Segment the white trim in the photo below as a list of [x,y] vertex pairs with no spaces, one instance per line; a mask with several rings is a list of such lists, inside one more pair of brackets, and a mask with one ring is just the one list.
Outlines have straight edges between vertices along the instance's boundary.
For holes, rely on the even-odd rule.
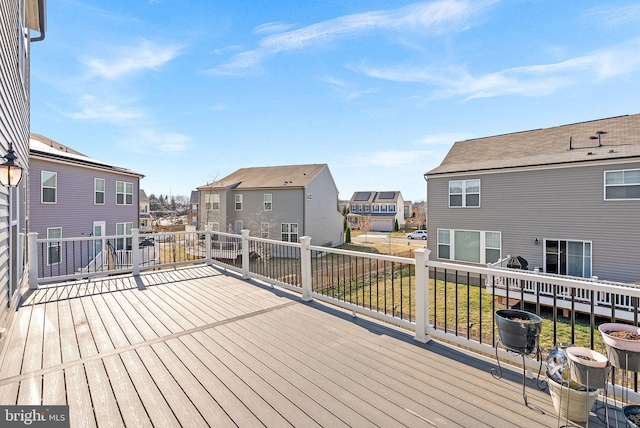
[[[116,205],[121,206],[133,205],[133,183],[129,182],[121,181],[116,181]],[[124,188],[122,193],[121,194],[118,190],[118,183],[122,183]],[[118,203],[118,195],[119,195],[122,194],[123,196],[123,203]],[[127,195],[131,195],[131,203],[127,203]],[[127,185],[131,185],[131,192],[127,193]]]
[[640,172],[640,168],[630,168],[632,169],[609,170],[605,170],[603,173],[603,199],[606,201],[629,201],[640,200],[640,198],[607,198],[607,187],[619,187],[636,186],[640,186],[640,183],[628,184],[607,184],[607,173],[616,173],[620,172],[622,173],[630,171],[636,171]]
[[[102,178],[94,178],[94,205],[105,205],[106,199],[106,180]],[[103,201],[104,202],[100,203],[96,201],[97,197],[97,195],[99,192],[97,188],[97,183],[100,179],[103,183],[103,188],[101,192]]]
[[[49,266],[60,264],[62,262],[61,241],[52,241],[47,243],[46,260],[46,265]],[[62,227],[47,227],[47,239],[55,239],[62,238],[63,234],[62,233]],[[50,248],[54,247],[58,247],[58,261],[54,263],[50,263]],[[60,237],[50,237],[49,232],[55,230],[60,230]]]
[[[448,208],[481,208],[481,181],[478,177],[473,179],[466,179],[448,180]],[[478,181],[478,191],[476,194],[475,192],[467,193],[467,182],[472,181]],[[478,205],[467,205],[467,195],[475,195],[478,194]],[[451,182],[461,182],[461,193],[451,193]],[[461,197],[461,205],[451,205],[451,197],[452,195]]]
[[[57,177],[58,173],[57,172],[42,170],[41,173],[41,181],[40,185],[41,191],[41,200],[40,200],[42,204],[57,204],[57,191],[58,185],[57,187],[58,182]],[[48,189],[54,189],[55,193],[54,194],[54,200],[53,202],[49,201],[44,201],[44,191],[45,187],[44,183],[45,182],[44,175],[45,173],[52,174],[55,176],[55,187],[46,187]]]
[[[468,260],[457,260],[455,257],[455,232],[466,232],[479,233],[480,237],[479,245],[480,249],[479,260],[478,264],[487,265],[486,256],[487,249],[496,250],[497,248],[500,252],[498,259],[499,261],[502,257],[502,231],[482,230],[458,229],[438,228],[436,231],[436,257],[440,260],[448,260],[453,262],[476,263]],[[440,252],[439,231],[449,231],[449,258],[440,257]],[[486,233],[497,233],[500,237],[500,248],[491,247],[487,247],[486,242]]]

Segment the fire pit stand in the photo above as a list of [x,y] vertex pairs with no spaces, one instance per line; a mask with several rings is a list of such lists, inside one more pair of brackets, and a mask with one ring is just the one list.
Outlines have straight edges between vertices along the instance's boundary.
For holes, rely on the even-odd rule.
[[[498,328],[499,338],[498,343],[502,345],[506,350],[521,356],[523,369],[522,386],[523,397],[525,405],[528,405],[525,387],[526,385],[526,373],[525,356],[535,353],[537,358],[540,362],[537,385],[539,389],[545,389],[540,387],[539,380],[542,367],[541,351],[539,345],[539,335],[541,330],[542,320],[539,316],[532,313],[520,310],[505,309],[496,311],[495,318],[496,324]],[[498,365],[498,369],[492,368],[491,373],[495,379],[502,379],[502,369],[498,355],[498,346],[496,346],[496,360]]]

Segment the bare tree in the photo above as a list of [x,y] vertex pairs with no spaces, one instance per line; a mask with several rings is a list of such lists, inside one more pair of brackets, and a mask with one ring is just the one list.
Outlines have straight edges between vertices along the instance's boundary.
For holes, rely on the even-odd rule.
[[360,216],[359,226],[362,231],[364,231],[365,237],[365,242],[369,241],[368,240],[367,234],[372,228],[373,224],[370,216],[362,216],[361,218]]

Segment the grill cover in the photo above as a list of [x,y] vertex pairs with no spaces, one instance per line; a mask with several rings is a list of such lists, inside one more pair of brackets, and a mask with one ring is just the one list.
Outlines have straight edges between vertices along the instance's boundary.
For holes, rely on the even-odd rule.
[[513,256],[508,260],[507,265],[508,268],[526,270],[528,269],[528,262],[523,257],[519,256]]

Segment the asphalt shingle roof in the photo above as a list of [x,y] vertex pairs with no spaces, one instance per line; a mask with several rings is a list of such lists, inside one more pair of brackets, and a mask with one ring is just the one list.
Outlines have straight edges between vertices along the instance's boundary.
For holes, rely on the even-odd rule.
[[325,164],[309,164],[307,165],[273,166],[265,167],[242,168],[216,182],[198,187],[198,191],[209,188],[232,187],[236,189],[279,188],[289,187],[300,188],[306,187],[321,170],[328,166]]
[[[460,172],[569,163],[640,157],[640,114],[635,114],[560,126],[456,142],[440,165],[426,174],[433,175]],[[601,147],[598,140],[598,132],[603,132],[600,136]]]

